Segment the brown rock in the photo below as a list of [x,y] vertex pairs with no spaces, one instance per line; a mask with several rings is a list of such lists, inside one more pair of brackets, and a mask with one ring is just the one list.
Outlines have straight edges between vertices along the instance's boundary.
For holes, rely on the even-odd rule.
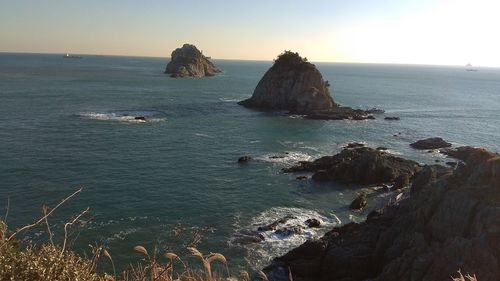
[[333,120],[350,119],[357,120],[370,119],[375,118],[367,111],[361,110],[357,110],[347,107],[341,107],[336,104],[330,95],[328,82],[324,80],[321,74],[316,67],[298,54],[290,51],[286,51],[278,56],[273,65],[264,75],[256,87],[251,97],[238,103],[243,106],[254,109],[275,111],[280,110],[286,110],[293,114],[301,114],[310,119],[324,119]]
[[196,48],[196,46],[188,44],[184,44],[181,48],[178,48],[173,51],[171,55],[171,61],[167,65],[165,72],[166,74],[170,74],[171,77],[179,78],[180,77],[197,77],[212,76],[220,72],[221,72],[209,59],[203,55],[201,51]]
[[419,141],[410,144],[410,146],[416,149],[426,150],[429,149],[436,149],[450,147],[452,146],[452,144],[447,142],[441,138],[435,137],[437,138],[429,138],[421,140],[417,140]]
[[411,177],[413,174],[421,169],[418,163],[391,155],[385,152],[365,147],[350,149],[343,149],[340,153],[333,156],[326,156],[315,160],[311,162],[305,161],[301,162],[297,165],[283,170],[283,172],[314,172],[312,179],[318,181],[335,181],[345,183],[378,184],[392,182],[399,176],[404,175]]
[[362,193],[358,195],[358,197],[353,200],[349,207],[354,210],[361,210],[367,206],[367,201],[366,194],[364,193]]

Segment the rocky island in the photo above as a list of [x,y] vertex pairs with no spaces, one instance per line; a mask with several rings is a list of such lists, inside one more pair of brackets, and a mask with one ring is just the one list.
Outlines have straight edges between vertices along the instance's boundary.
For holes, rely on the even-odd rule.
[[[353,182],[353,178],[360,178],[357,182],[369,182],[392,181],[398,172],[410,176],[409,187],[387,206],[370,213],[366,221],[361,223],[349,223],[333,229],[317,240],[310,240],[275,260],[263,270],[271,280],[288,280],[291,273],[294,280],[333,280],[352,281],[373,280],[388,281],[411,280],[451,280],[450,276],[456,276],[458,271],[474,274],[481,281],[500,281],[500,155],[483,149],[470,147],[460,147],[455,149],[447,149],[442,152],[461,161],[455,169],[438,165],[426,165],[418,168],[410,162],[401,162],[403,169],[396,169],[398,160],[370,149],[358,148],[345,150],[339,154],[311,162],[304,162],[287,172],[306,171],[317,172],[323,170],[327,179]],[[368,171],[366,177],[356,174],[360,170]],[[381,177],[367,176],[378,170]],[[341,176],[339,171],[355,177]]]
[[204,56],[202,52],[195,46],[190,44],[185,44],[180,48],[178,48],[173,51],[171,55],[171,61],[167,65],[166,69],[164,73],[166,74],[170,74],[170,76],[175,78],[186,77],[196,77],[213,76],[216,74],[221,72],[209,59],[208,57]]
[[312,119],[332,119],[336,120],[347,119],[361,120],[366,119],[374,119],[372,111],[368,111],[339,106],[334,101],[329,92],[329,83],[323,79],[321,74],[314,64],[308,62],[306,58],[302,58],[299,54],[290,51],[286,51],[278,56],[273,65],[264,75],[256,87],[251,97],[238,103],[243,106],[261,110],[274,111],[278,111],[282,110],[287,111],[291,114],[299,114]]

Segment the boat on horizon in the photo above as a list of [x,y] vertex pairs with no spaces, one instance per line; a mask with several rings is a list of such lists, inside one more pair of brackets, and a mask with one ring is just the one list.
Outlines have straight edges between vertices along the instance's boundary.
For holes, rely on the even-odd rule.
[[73,55],[72,55],[68,53],[67,53],[62,57],[64,58],[68,58],[81,59],[82,57],[83,56]]
[[473,67],[472,64],[468,63],[468,65],[467,63],[465,67],[467,68],[464,70],[469,71],[478,71],[478,69]]

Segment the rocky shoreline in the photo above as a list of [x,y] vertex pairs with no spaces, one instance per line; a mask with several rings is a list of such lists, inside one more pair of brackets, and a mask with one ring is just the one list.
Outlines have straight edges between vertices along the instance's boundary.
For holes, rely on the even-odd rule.
[[270,280],[289,280],[290,271],[294,280],[340,280],[344,281],[381,280],[447,280],[459,270],[476,274],[480,281],[494,281],[500,279],[500,155],[483,149],[470,147],[448,148],[441,152],[460,161],[455,169],[438,165],[419,165],[415,162],[390,155],[380,150],[364,147],[354,146],[345,149],[336,155],[323,157],[311,162],[303,162],[283,172],[314,172],[313,180],[331,180],[359,184],[384,183],[400,190],[400,195],[388,206],[370,213],[365,222],[347,224],[333,229],[317,240],[311,240],[276,259],[263,270]]

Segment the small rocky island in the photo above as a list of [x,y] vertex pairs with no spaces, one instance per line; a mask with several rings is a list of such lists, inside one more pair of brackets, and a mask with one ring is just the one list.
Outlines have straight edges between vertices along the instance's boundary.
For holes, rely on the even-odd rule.
[[374,119],[372,111],[358,110],[347,107],[342,107],[335,103],[330,94],[328,81],[324,80],[321,74],[314,64],[308,62],[306,58],[302,58],[299,54],[290,51],[286,51],[279,55],[271,68],[267,71],[258,84],[251,97],[238,103],[243,106],[260,110],[277,111],[283,110],[287,111],[291,114],[299,114],[312,119],[330,119],[334,120],[351,119],[355,120]]
[[178,48],[173,51],[171,55],[171,61],[167,65],[166,69],[164,73],[166,74],[170,74],[170,76],[175,78],[186,77],[196,77],[213,76],[216,74],[221,72],[209,59],[208,57],[204,56],[202,52],[195,46],[190,44],[185,44],[180,48]]

